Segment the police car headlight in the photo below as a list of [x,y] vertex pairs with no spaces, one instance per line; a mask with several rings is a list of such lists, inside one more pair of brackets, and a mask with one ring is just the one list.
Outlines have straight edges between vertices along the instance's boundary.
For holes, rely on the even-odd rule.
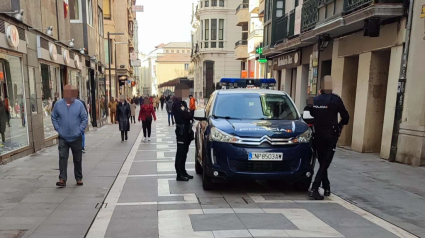
[[212,127],[211,130],[210,137],[210,141],[224,142],[229,143],[236,143],[240,141],[240,140],[235,137],[220,130],[215,127]]
[[310,128],[303,133],[296,137],[296,139],[292,142],[301,143],[309,143],[312,135],[312,131]]

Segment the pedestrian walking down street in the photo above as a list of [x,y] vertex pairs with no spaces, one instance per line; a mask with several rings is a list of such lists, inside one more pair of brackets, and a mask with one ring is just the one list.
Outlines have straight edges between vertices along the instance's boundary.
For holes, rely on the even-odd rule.
[[116,118],[116,113],[117,103],[115,99],[114,101],[114,97],[112,97],[110,103],[109,101],[108,107],[110,111],[110,116],[111,122],[113,125],[117,121]]
[[[85,153],[86,153],[85,146],[85,131],[83,131],[82,134],[82,152]],[[88,114],[87,106],[86,105],[85,101],[81,100],[79,96],[78,95],[78,100],[80,100],[84,107],[87,114]]]
[[5,138],[6,125],[8,118],[7,120],[7,115],[5,105],[2,99],[0,97],[0,131],[2,142],[3,143],[7,142],[5,140]]
[[196,99],[192,96],[194,95],[189,95],[189,106],[190,112],[193,118],[194,114],[194,113],[196,109]]
[[128,140],[128,131],[130,131],[130,123],[131,111],[129,103],[126,101],[125,96],[121,95],[120,97],[120,101],[117,106],[116,111],[116,121],[119,125],[119,129],[121,133],[121,137],[122,141],[123,142]]
[[143,105],[141,105],[141,106],[138,119],[139,122],[142,121],[143,133],[144,137],[143,141],[150,141],[151,133],[152,120],[154,119],[156,122],[156,116],[154,107],[150,103],[149,98],[145,98],[144,101]]
[[[333,159],[338,139],[342,130],[343,126],[348,124],[349,120],[349,114],[345,107],[341,98],[337,95],[332,93],[332,76],[324,76],[324,85],[320,95],[314,98],[313,105],[308,105],[310,113],[314,118],[314,146],[317,152],[319,162],[320,166],[312,186],[309,196],[317,200],[323,200],[325,196],[330,196],[330,182],[328,176],[328,169]],[[321,184],[324,190],[324,196],[321,195],[318,190]],[[341,117],[341,121],[338,123],[338,113]]]
[[159,96],[157,96],[153,98],[153,104],[156,112],[157,111],[158,111],[160,103],[160,101]]
[[166,102],[164,95],[162,95],[160,99],[161,105],[161,109],[162,111],[164,107],[164,103]]
[[10,106],[8,97],[5,97],[4,100],[4,104],[6,112],[7,118],[7,122],[9,128],[10,126],[10,121],[11,117],[10,110]]
[[191,122],[193,119],[186,102],[179,98],[175,98],[172,111],[177,125],[175,130],[177,141],[177,149],[175,161],[175,167],[177,175],[176,180],[179,181],[187,181],[194,178],[190,175],[186,172],[185,166],[188,152],[191,141],[194,139],[194,135]]
[[78,95],[78,91],[76,87],[69,85],[65,85],[63,91],[64,99],[57,101],[52,112],[51,119],[55,129],[59,135],[59,168],[60,172],[59,177],[59,181],[55,184],[60,187],[65,187],[67,182],[67,170],[69,153],[69,149],[71,149],[73,156],[74,170],[74,174],[78,187],[83,185],[82,178],[83,180],[82,169],[82,135],[86,128],[88,123],[87,112],[82,102],[76,99]]
[[166,103],[166,109],[168,116],[168,122],[169,126],[171,126],[170,121],[170,117],[171,119],[173,127],[175,123],[174,122],[173,109],[173,99],[170,97],[168,101]]
[[133,99],[130,100],[130,105],[131,115],[130,122],[135,123],[136,123],[135,117],[136,105]]

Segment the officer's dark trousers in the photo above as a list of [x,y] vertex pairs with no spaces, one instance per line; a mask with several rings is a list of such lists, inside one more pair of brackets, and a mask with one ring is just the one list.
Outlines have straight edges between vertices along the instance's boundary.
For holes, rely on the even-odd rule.
[[190,143],[189,134],[187,133],[183,136],[178,135],[177,131],[176,133],[177,139],[177,149],[175,163],[175,167],[177,175],[186,175],[187,173],[185,167],[186,160],[187,158],[187,154],[189,150]]
[[327,171],[333,159],[338,139],[338,137],[333,135],[330,136],[326,135],[316,135],[314,139],[314,145],[317,152],[319,162],[320,166],[315,178],[313,185],[312,184],[312,189],[318,189],[322,183],[323,189],[330,189],[330,183],[328,177],[328,173]]
[[59,137],[59,146],[58,144],[59,152],[59,168],[60,172],[59,179],[62,180],[67,181],[67,170],[69,153],[69,149],[71,149],[73,155],[74,171],[74,175],[76,180],[78,181],[82,179],[83,178],[82,171],[82,136],[75,141],[73,142],[67,142],[63,139]]

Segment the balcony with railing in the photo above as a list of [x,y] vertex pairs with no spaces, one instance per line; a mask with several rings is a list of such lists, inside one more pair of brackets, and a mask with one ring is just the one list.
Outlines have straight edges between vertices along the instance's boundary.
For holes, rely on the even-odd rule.
[[[403,0],[324,0],[307,0],[303,2],[302,15],[302,21],[301,32],[303,33],[309,31],[318,27],[327,25],[326,30],[328,31],[334,28],[341,27],[341,22],[334,20],[337,18],[349,18],[347,22],[345,19],[344,27],[351,24],[356,26],[362,28],[362,23],[365,19],[373,17],[378,17],[382,20],[390,18],[402,16],[403,14]],[[333,21],[333,25],[323,24],[332,21]],[[348,30],[356,30],[349,27],[345,28]]]
[[248,52],[247,48],[248,42],[247,40],[241,40],[235,43],[235,59],[240,60],[242,60],[248,58]]
[[249,7],[249,3],[241,3],[236,9],[237,26],[241,26],[244,24],[249,22],[250,18]]
[[262,39],[263,35],[263,29],[258,29],[251,31],[248,36],[248,40],[253,38],[256,37],[261,37]]
[[285,16],[277,18],[276,23],[276,30],[275,35],[276,43],[274,44],[279,44],[284,42],[288,37],[288,14],[285,15]]
[[259,0],[250,0],[249,3],[249,12],[252,14],[258,14],[259,12]]

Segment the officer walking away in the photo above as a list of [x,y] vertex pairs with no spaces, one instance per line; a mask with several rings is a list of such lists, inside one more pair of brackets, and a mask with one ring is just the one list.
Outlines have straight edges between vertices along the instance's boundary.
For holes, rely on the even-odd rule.
[[175,163],[175,167],[177,175],[176,181],[188,181],[189,179],[193,179],[193,176],[189,175],[185,169],[185,165],[190,144],[193,139],[193,134],[191,121],[194,119],[190,112],[188,108],[187,103],[180,98],[175,97],[175,100],[173,105],[172,112],[174,116],[176,124],[176,129],[175,131],[177,139],[177,149]]
[[[330,184],[327,171],[332,161],[336,148],[337,142],[342,130],[343,126],[348,124],[349,120],[349,114],[345,107],[341,98],[337,95],[332,93],[332,76],[324,76],[324,87],[320,92],[321,94],[314,98],[313,105],[309,105],[310,114],[314,117],[314,129],[315,133],[314,138],[314,146],[317,152],[318,159],[320,166],[312,186],[309,196],[317,200],[323,200],[325,196],[330,196]],[[322,185],[324,192],[324,196],[321,195],[318,190],[320,185]],[[338,123],[338,112],[341,117],[341,121]]]

